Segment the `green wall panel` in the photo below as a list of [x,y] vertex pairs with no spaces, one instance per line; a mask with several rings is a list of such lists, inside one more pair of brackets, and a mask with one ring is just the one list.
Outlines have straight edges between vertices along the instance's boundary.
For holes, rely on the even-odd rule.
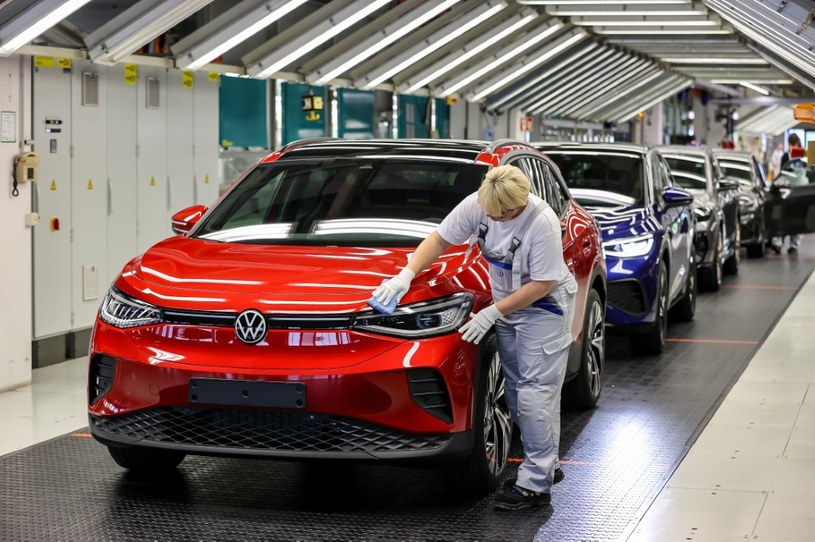
[[[285,83],[281,83],[283,108],[282,115],[282,145],[301,139],[327,136],[327,116],[329,112],[329,102],[326,96],[326,87],[315,86],[298,83]],[[322,109],[304,110],[304,99],[311,96],[322,98]]]
[[228,77],[220,77],[219,108],[219,140],[222,147],[268,147],[268,116],[267,81],[246,78]]
[[430,122],[429,98],[420,96],[408,95],[398,95],[398,138],[426,138],[430,136],[429,126]]
[[449,138],[450,130],[449,126],[450,112],[450,108],[445,98],[437,98],[435,103],[436,111],[436,125],[435,129],[438,133],[438,137],[444,139]]
[[369,139],[374,137],[375,131],[375,104],[373,92],[341,88],[338,92],[338,134],[339,138],[358,139]]

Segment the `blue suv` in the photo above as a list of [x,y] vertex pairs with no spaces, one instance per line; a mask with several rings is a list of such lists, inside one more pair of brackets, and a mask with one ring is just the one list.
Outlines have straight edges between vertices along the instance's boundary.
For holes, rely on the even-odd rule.
[[692,205],[694,196],[684,189],[676,187],[664,159],[652,148],[645,145],[584,143],[541,143],[534,145],[556,163],[574,198],[592,214],[601,228],[607,268],[607,301],[606,322],[609,327],[630,333],[631,348],[637,353],[658,355],[664,348],[668,311],[681,320],[690,320],[694,317],[697,291],[697,277],[694,244],[696,222]]

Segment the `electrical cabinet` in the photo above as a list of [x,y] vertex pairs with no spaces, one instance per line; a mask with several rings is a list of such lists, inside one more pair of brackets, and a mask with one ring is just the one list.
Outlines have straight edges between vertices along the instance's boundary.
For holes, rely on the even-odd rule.
[[33,239],[34,339],[42,338],[66,332],[72,328],[71,227],[72,220],[71,203],[71,106],[72,74],[56,67],[35,68],[33,91],[35,107],[33,118],[32,133],[37,144],[36,149],[40,157],[39,172],[39,181],[33,185],[35,209],[41,216],[39,225],[34,228]]
[[130,65],[127,69],[122,65],[116,65],[107,69],[108,75],[106,83],[108,112],[107,119],[107,200],[106,204],[107,222],[107,282],[112,282],[126,263],[138,254],[137,231],[138,208],[137,193],[137,118],[138,80],[134,78],[133,71],[137,71],[138,67]]
[[139,66],[137,110],[137,150],[138,252],[143,252],[157,242],[172,235],[170,224],[166,218],[170,207],[167,179],[167,69],[149,66]]
[[179,70],[169,70],[167,80],[167,141],[166,156],[168,183],[168,207],[164,216],[165,225],[170,226],[172,214],[194,204],[193,130],[194,88],[195,81],[194,72],[183,72]]
[[72,208],[71,279],[72,305],[74,315],[72,329],[85,328],[92,324],[103,295],[107,288],[107,228],[99,226],[107,223],[107,133],[106,72],[86,61],[77,61],[73,63],[71,103],[71,133],[73,158],[71,162],[71,204]]
[[194,204],[211,206],[219,196],[218,190],[219,184],[219,145],[218,141],[219,125],[219,97],[220,77],[216,74],[196,72],[193,93],[194,113],[192,131],[194,135],[194,177],[195,181]]

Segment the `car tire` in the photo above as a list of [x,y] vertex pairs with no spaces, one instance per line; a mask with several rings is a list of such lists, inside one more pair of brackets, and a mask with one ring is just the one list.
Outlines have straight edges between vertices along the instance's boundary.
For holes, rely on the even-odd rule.
[[580,369],[576,377],[570,381],[564,394],[571,406],[580,409],[590,409],[596,406],[602,391],[602,378],[605,359],[605,306],[598,291],[592,288],[587,297],[583,324]]
[[699,284],[705,291],[718,291],[721,286],[723,271],[721,259],[721,253],[723,240],[720,233],[714,251],[713,261],[710,267],[699,268]]
[[696,302],[698,290],[698,280],[696,268],[692,266],[689,271],[686,283],[685,294],[676,304],[673,308],[672,315],[681,321],[692,321],[695,315]]
[[758,242],[747,246],[746,250],[748,258],[764,258],[766,251],[766,240],[764,232],[764,222],[762,218],[759,225],[760,236],[759,237]]
[[474,443],[472,451],[465,461],[442,467],[442,476],[448,485],[458,491],[481,494],[494,490],[505,473],[509,460],[509,451],[512,440],[513,422],[504,395],[504,376],[500,361],[495,334],[490,334],[484,344],[475,395],[474,422]]
[[668,276],[667,267],[664,260],[660,260],[656,300],[657,298],[655,319],[650,329],[643,334],[635,334],[630,337],[630,345],[635,354],[650,355],[656,355],[661,354],[664,348],[667,330],[668,292]]
[[182,462],[186,455],[185,453],[176,451],[139,447],[134,446],[125,448],[121,447],[108,446],[108,450],[113,459],[122,467],[131,470],[140,472],[151,473],[172,470]]
[[[733,253],[724,263],[723,270],[725,274],[732,275],[737,275],[740,262],[740,229],[736,226],[735,233],[735,238],[733,243],[734,249]],[[738,217],[737,219],[737,225],[739,222]]]

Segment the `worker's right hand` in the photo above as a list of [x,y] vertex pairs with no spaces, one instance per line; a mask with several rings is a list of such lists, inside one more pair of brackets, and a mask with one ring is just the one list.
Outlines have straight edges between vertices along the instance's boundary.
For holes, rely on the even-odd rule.
[[411,282],[415,275],[414,272],[404,267],[399,274],[388,280],[378,287],[373,293],[373,298],[382,305],[387,305],[396,296],[397,304],[409,289]]

